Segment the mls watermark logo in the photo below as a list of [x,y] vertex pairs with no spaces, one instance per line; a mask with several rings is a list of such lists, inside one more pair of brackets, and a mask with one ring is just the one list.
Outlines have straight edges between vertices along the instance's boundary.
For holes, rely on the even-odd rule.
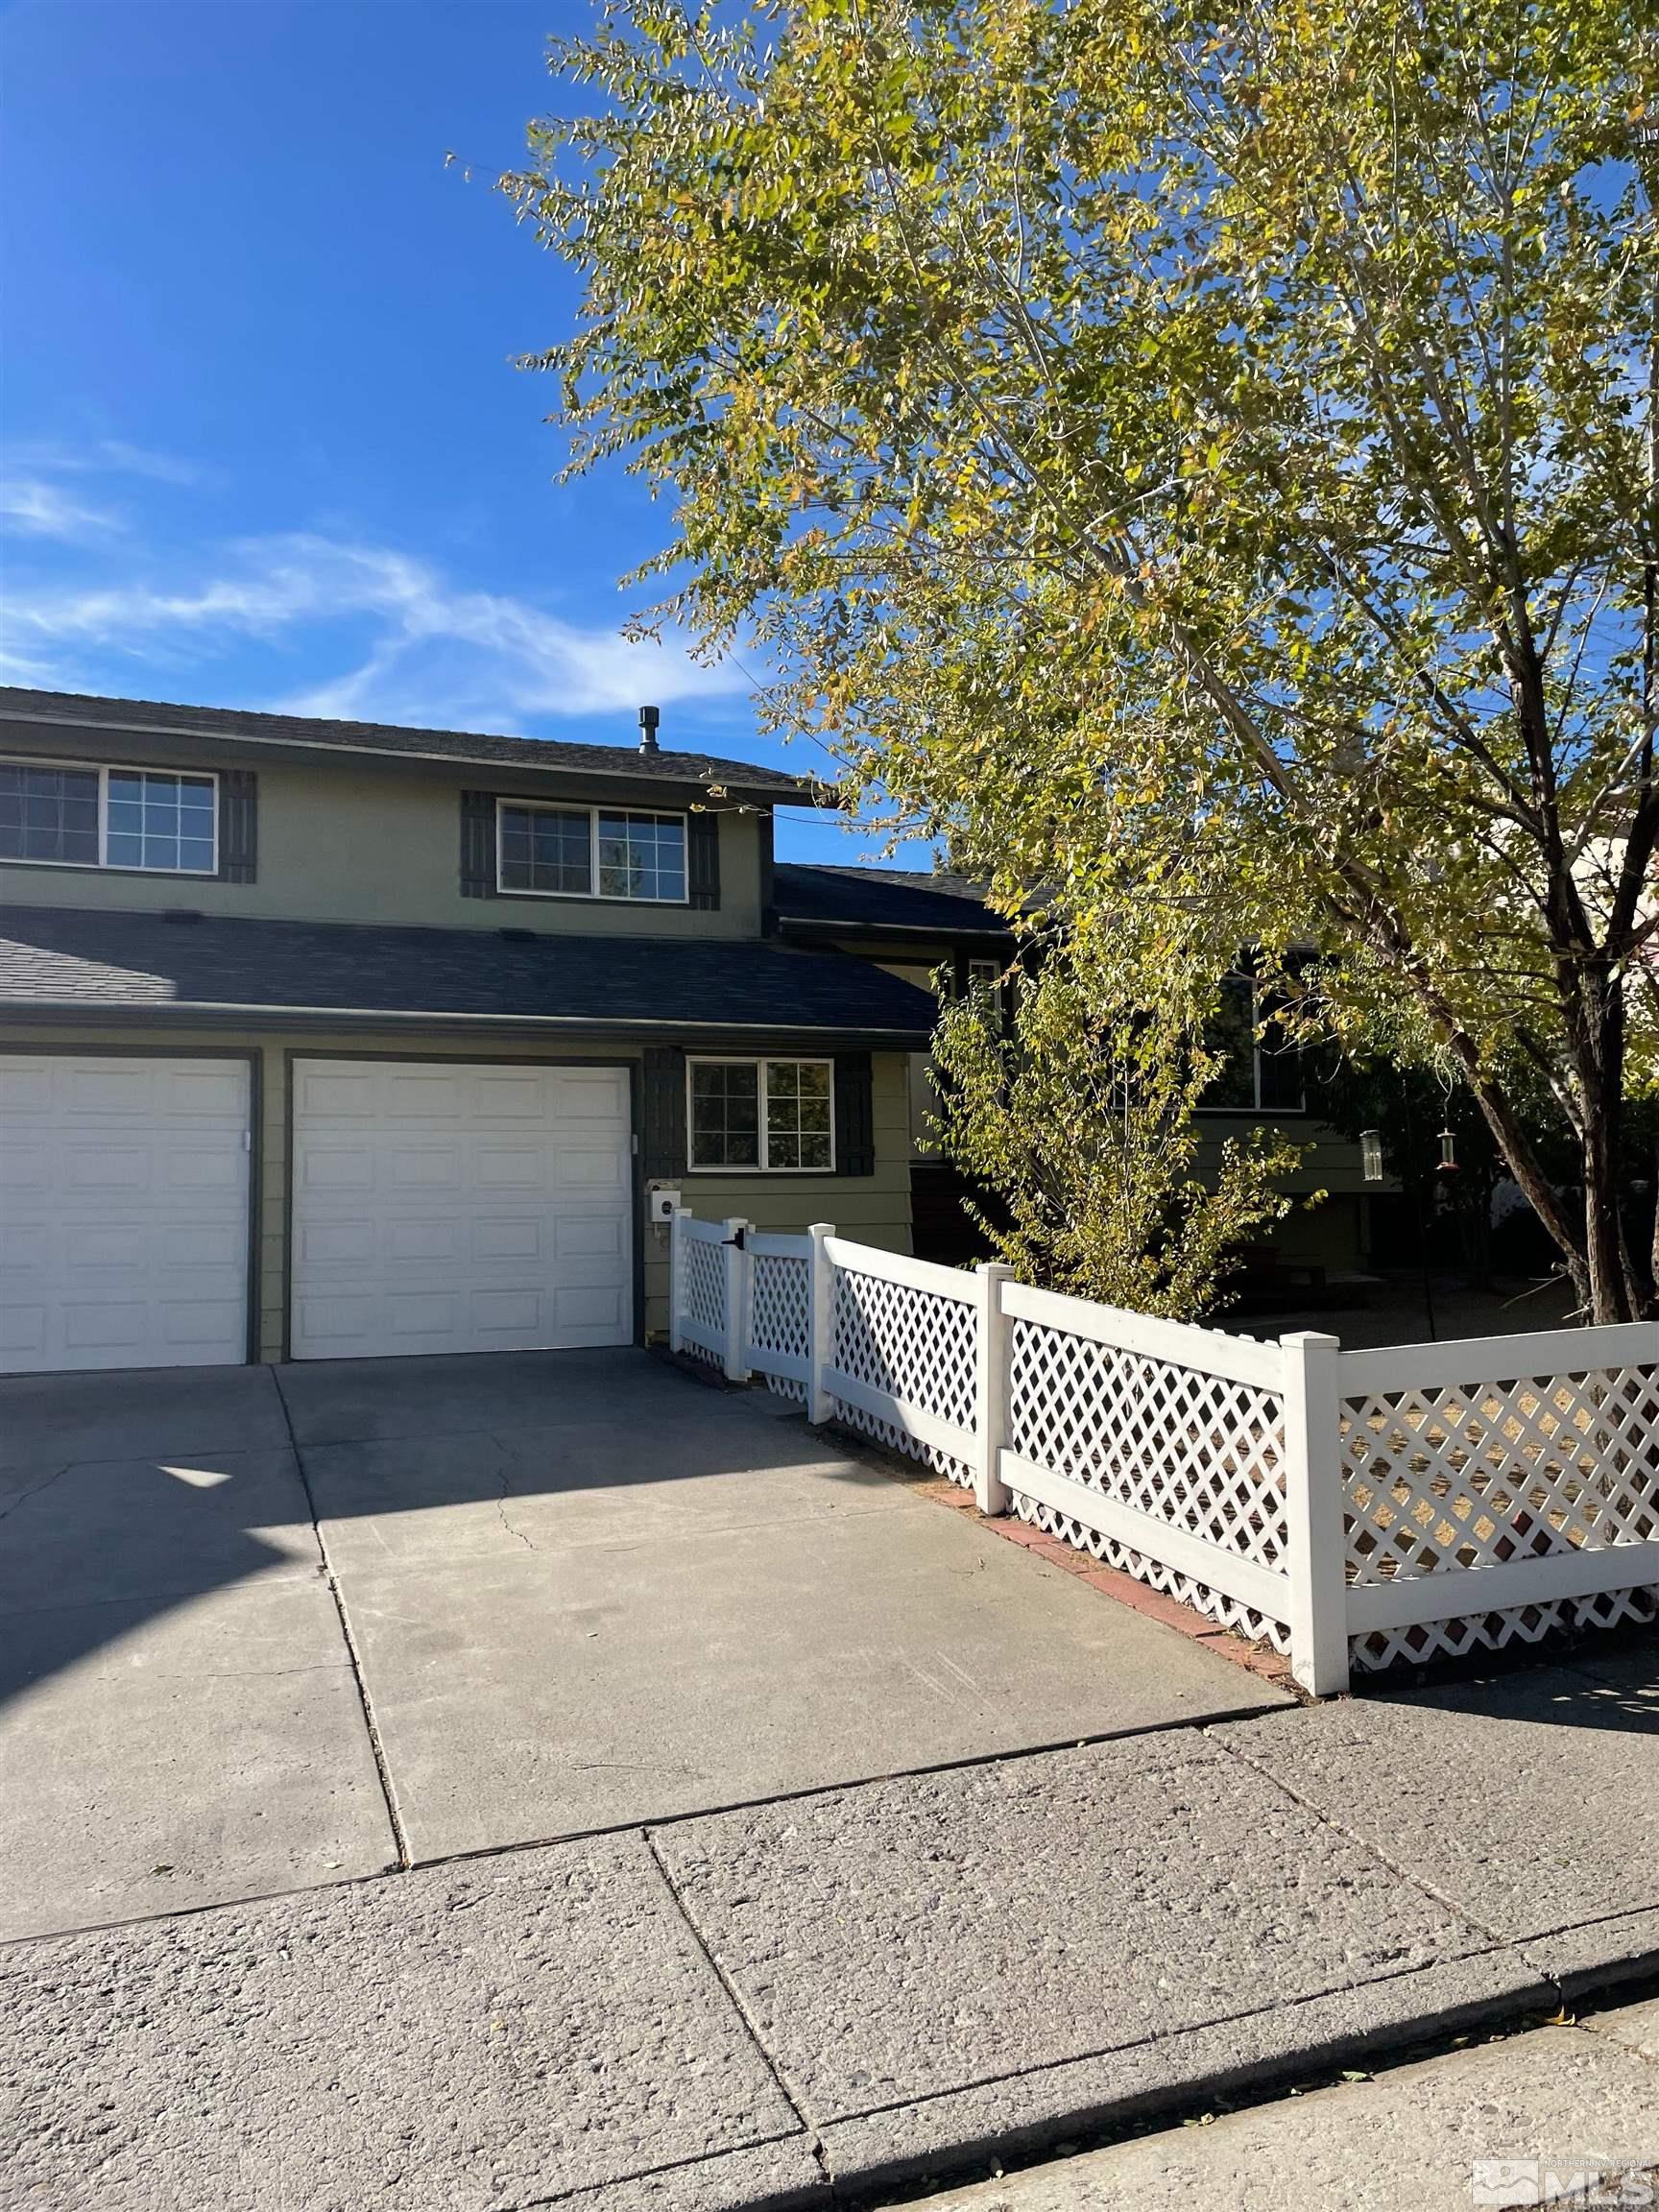
[[1582,2156],[1567,2159],[1510,2158],[1478,2161],[1472,2166],[1471,2198],[1475,2206],[1516,2208],[1537,2206],[1556,2207],[1558,2212],[1634,2212],[1634,2208],[1659,2207],[1659,2165],[1633,2170],[1620,2162]]

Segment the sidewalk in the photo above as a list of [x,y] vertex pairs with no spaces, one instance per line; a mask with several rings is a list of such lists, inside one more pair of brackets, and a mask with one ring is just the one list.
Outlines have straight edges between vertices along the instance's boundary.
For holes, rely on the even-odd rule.
[[1639,2207],[1659,2203],[1659,2001],[1574,2019],[1382,2072],[1376,2077],[1134,2141],[918,2201],[904,2212],[1470,2212],[1470,2206],[1591,2205]]
[[1659,1652],[1651,1643],[1405,1697],[1373,1697],[822,1791],[796,1798],[0,1951],[0,2078],[15,2084],[0,2205],[69,2212],[493,2212],[543,2203],[694,2212],[854,2198],[1163,2111],[1195,2112],[1231,2088],[1373,2064],[1382,2054],[1479,2022],[1545,2016],[1577,1993],[1659,1968]]

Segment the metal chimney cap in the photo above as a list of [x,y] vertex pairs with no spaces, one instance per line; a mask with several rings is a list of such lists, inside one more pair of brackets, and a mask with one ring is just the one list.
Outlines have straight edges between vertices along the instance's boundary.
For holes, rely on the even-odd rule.
[[638,725],[641,732],[639,749],[642,753],[654,753],[659,750],[657,733],[661,719],[660,710],[655,705],[645,705],[640,707],[638,713]]

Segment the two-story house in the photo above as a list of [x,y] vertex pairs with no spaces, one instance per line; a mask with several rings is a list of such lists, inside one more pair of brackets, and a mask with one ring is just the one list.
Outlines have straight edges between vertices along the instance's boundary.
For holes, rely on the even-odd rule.
[[811,788],[784,774],[659,746],[653,720],[637,752],[12,689],[0,693],[0,1366],[18,1371],[626,1344],[665,1326],[667,1234],[649,1219],[653,1190],[678,1190],[697,1213],[784,1228],[830,1218],[868,1242],[909,1248],[912,1057],[926,1048],[934,1008],[919,983],[814,931],[803,913],[780,929],[771,810],[815,803]]

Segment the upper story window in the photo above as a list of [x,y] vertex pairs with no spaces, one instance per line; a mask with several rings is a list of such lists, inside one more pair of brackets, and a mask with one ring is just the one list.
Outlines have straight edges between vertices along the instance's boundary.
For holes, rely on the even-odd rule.
[[218,781],[214,776],[87,765],[53,765],[0,760],[0,861],[212,876],[218,869]]
[[687,901],[685,819],[683,815],[600,808],[531,805],[498,802],[498,887],[503,891],[547,896],[611,899],[684,904]]

